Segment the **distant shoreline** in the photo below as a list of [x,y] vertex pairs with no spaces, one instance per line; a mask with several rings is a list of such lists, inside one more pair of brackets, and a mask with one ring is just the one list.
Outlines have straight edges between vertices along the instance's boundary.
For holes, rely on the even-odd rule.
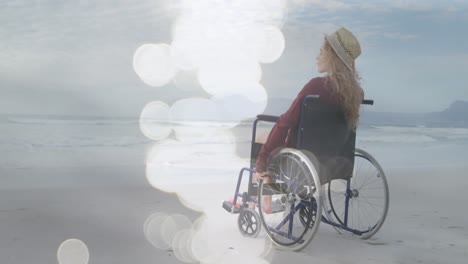
[[[468,128],[468,101],[455,101],[446,109],[440,112],[420,113],[384,112],[365,111],[361,111],[360,121],[359,125],[367,127],[372,126],[395,126],[404,127],[457,128]],[[135,123],[139,123],[139,116],[103,116],[81,115],[57,115],[35,114],[16,114],[0,113],[0,122],[4,122],[13,119],[34,122],[34,120],[61,121],[67,120],[70,121],[103,121],[112,123],[112,121]],[[290,100],[282,99],[272,99],[263,114],[275,115],[279,115],[285,111],[290,106]],[[248,124],[252,124],[255,118],[250,118],[239,122],[234,120],[198,120],[195,122],[213,122],[218,123],[227,122],[225,123],[233,122],[237,123],[241,126]]]

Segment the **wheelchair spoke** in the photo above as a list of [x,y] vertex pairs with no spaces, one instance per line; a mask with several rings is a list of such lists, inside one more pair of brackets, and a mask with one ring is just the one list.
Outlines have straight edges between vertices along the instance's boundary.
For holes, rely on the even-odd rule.
[[369,190],[376,189],[383,190],[383,187],[373,187],[371,188],[361,188],[361,190]]
[[375,216],[373,214],[369,214],[368,209],[366,206],[361,206],[361,202],[359,200],[358,202],[361,209],[362,207],[363,212],[365,215],[365,219],[367,224],[362,226],[364,227],[359,229],[364,231],[367,225],[368,227],[372,225],[371,223],[375,222]]
[[369,163],[367,167],[367,168],[366,172],[367,171],[366,177],[364,178],[363,183],[359,188],[359,189],[363,187],[361,186],[366,183],[369,178],[370,177],[371,177],[376,174],[374,173],[378,171],[375,168],[374,171],[370,172],[369,169],[372,167]]
[[364,200],[364,202],[365,202],[371,206],[375,208],[375,206],[382,207],[384,206],[376,204],[372,203],[368,202],[370,201]]
[[360,196],[361,198],[372,199],[384,199],[384,197],[372,197],[364,196]]
[[380,179],[376,179],[360,187],[359,190],[363,187],[368,186],[370,184],[380,181]]
[[[358,163],[357,167],[358,166],[355,172],[355,174],[358,174],[362,165],[361,161],[360,163],[359,161]],[[355,165],[356,167],[356,164]]]

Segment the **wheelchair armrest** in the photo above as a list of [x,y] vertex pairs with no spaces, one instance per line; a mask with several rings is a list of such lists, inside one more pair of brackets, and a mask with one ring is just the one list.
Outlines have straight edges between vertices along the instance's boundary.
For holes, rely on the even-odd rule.
[[257,119],[263,121],[272,122],[276,122],[279,118],[278,116],[266,115],[257,115]]

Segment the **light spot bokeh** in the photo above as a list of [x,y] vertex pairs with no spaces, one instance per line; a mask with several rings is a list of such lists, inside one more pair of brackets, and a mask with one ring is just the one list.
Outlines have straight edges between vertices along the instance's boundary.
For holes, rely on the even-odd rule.
[[175,214],[166,218],[164,222],[162,223],[161,230],[162,237],[164,241],[167,245],[172,245],[175,237],[178,232],[182,230],[189,229],[193,226],[190,220],[186,216],[179,214]]
[[[226,97],[224,101],[228,100],[231,110],[225,111],[216,117],[217,121],[229,120],[235,118],[239,123],[242,119],[254,117],[265,110],[267,97],[265,89],[261,83],[262,74],[261,63],[273,63],[281,56],[285,47],[285,39],[280,28],[283,24],[287,15],[287,1],[283,0],[234,1],[230,2],[209,0],[193,1],[180,0],[172,2],[172,6],[179,11],[173,23],[171,44],[145,44],[138,48],[134,55],[134,67],[137,74],[145,84],[153,86],[163,86],[172,80],[180,90],[192,90],[200,87],[208,94],[214,98]],[[244,96],[258,106],[253,107],[246,113],[235,116],[231,114],[237,110],[242,111],[247,102],[240,100],[230,100],[234,96]],[[198,85],[194,85],[194,75],[196,75]],[[211,110],[214,114],[220,112]],[[175,108],[181,107],[176,103]],[[205,116],[198,117],[203,120]]]
[[[145,49],[138,50],[135,55],[141,62],[134,68],[142,81],[153,86],[164,86],[163,81],[171,80],[180,91],[192,91],[202,89],[206,92],[207,97],[184,97],[157,111],[147,111],[149,119],[169,109],[170,127],[174,132],[170,138],[161,136],[152,138],[157,141],[148,153],[146,164],[146,178],[153,187],[166,192],[176,193],[180,201],[189,208],[203,212],[205,216],[197,220],[195,225],[189,227],[186,220],[164,216],[150,217],[145,226],[145,233],[152,244],[162,248],[161,244],[172,247],[178,260],[188,263],[195,261],[206,263],[231,263],[233,258],[241,258],[249,263],[268,263],[260,257],[271,250],[271,242],[264,237],[257,239],[245,239],[237,229],[236,218],[221,209],[221,199],[232,195],[240,168],[250,165],[236,154],[236,140],[231,129],[243,120],[255,117],[266,109],[268,96],[262,81],[262,64],[274,62],[280,58],[285,48],[285,40],[281,29],[287,16],[287,0],[249,0],[227,1],[205,0],[196,1],[176,0],[171,2],[177,11],[172,28],[171,45],[150,46],[151,59],[142,58]],[[158,85],[147,81],[156,78]],[[226,183],[231,186],[227,192]],[[155,46],[161,48],[157,53]],[[148,64],[151,70],[145,68]]]
[[164,224],[169,217],[166,213],[156,212],[149,216],[146,220],[144,224],[144,234],[146,238],[155,248],[162,249],[167,249],[171,246],[167,244],[164,239],[161,230]]
[[190,204],[193,204],[196,210],[207,206],[204,202],[204,197],[198,198],[200,190],[204,188],[204,184],[231,181],[236,178],[238,171],[241,166],[245,166],[245,161],[237,156],[235,153],[236,148],[235,139],[231,131],[224,131],[220,130],[210,141],[201,143],[188,143],[182,142],[172,139],[165,140],[155,143],[148,153],[146,164],[146,176],[149,183],[156,188],[166,192],[175,192]]
[[89,258],[90,256],[88,248],[84,242],[78,239],[68,239],[63,241],[59,247],[57,251],[57,258],[59,264],[88,264]]
[[202,90],[202,89],[198,81],[197,72],[194,70],[182,70],[178,72],[178,74],[174,77],[173,82],[174,84],[179,90],[184,91],[197,92]]
[[192,263],[196,262],[196,258],[193,255],[192,250],[191,252],[192,238],[194,233],[193,229],[189,228],[191,229],[183,229],[176,233],[176,234],[173,239],[172,246],[175,256],[181,261],[185,263]]
[[163,86],[170,82],[176,73],[176,68],[174,65],[171,53],[171,47],[166,44],[162,43],[160,44],[145,44],[141,46],[135,51],[133,59],[133,66],[136,73],[145,84],[156,87]]
[[153,140],[159,140],[164,139],[169,136],[172,130],[172,126],[170,122],[170,107],[165,103],[161,101],[154,101],[147,104],[143,109],[140,115],[139,123],[141,132],[147,137]]

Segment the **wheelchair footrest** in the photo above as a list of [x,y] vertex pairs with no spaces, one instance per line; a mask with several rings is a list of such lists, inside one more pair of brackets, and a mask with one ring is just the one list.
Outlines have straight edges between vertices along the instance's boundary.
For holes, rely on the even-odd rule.
[[234,214],[239,213],[240,209],[232,204],[231,202],[227,201],[223,201],[222,207],[227,211],[230,213]]

